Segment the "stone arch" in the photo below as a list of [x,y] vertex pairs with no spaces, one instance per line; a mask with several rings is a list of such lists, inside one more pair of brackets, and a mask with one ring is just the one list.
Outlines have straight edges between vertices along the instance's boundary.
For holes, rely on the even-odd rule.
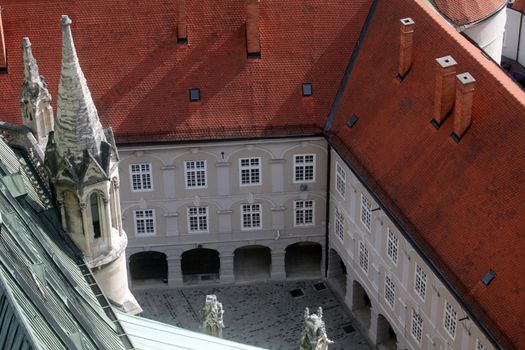
[[322,245],[316,242],[303,241],[292,244],[287,247],[285,251],[285,269],[287,278],[312,277],[319,277],[321,273]]
[[129,258],[129,266],[131,278],[134,285],[141,282],[146,282],[149,284],[152,282],[160,282],[167,283],[168,273],[168,267],[166,254],[155,251],[144,251],[132,254]]
[[364,330],[368,330],[370,328],[371,316],[371,300],[369,296],[361,284],[356,280],[354,280],[352,286],[353,289],[352,294],[352,304],[351,309],[356,319],[360,323]]
[[248,148],[244,147],[236,149],[233,152],[229,153],[224,161],[228,161],[226,162],[232,161],[233,158],[236,158],[236,154],[241,153],[247,150],[252,151],[259,151],[264,154],[268,155],[269,159],[271,159],[275,158],[273,153],[269,150],[258,146],[254,146],[249,150]]
[[219,253],[217,250],[205,248],[195,248],[184,252],[181,257],[181,267],[183,278],[183,282],[187,284],[205,282],[219,281],[220,265],[220,258]]
[[260,245],[252,245],[248,246],[245,246],[238,248],[234,251],[234,275],[236,281],[265,280],[269,279],[271,275],[271,251],[268,247]]
[[386,317],[381,314],[378,314],[377,323],[377,328],[376,345],[378,349],[385,350],[397,350],[397,336],[393,328],[390,324]]
[[340,294],[341,297],[345,298],[347,290],[347,268],[343,260],[338,253],[334,248],[330,248],[329,252],[328,273],[328,280],[334,289],[336,293]]

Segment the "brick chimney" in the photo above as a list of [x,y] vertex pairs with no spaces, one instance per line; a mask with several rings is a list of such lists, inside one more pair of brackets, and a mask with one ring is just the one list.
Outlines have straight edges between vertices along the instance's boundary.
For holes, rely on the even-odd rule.
[[454,112],[454,126],[451,136],[457,144],[458,143],[470,126],[472,117],[473,94],[475,89],[475,79],[469,72],[456,75],[456,98]]
[[412,64],[413,48],[413,37],[415,22],[410,18],[405,18],[400,20],[400,41],[399,56],[398,77],[399,81],[403,79],[410,69]]
[[435,70],[436,73],[435,78],[434,111],[432,123],[437,129],[448,116],[453,107],[455,98],[455,79],[457,62],[450,56],[445,56],[436,59]]
[[5,42],[3,26],[2,19],[2,13],[3,9],[4,8],[0,7],[0,73],[5,72],[7,72],[7,55]]
[[187,34],[187,25],[186,4],[186,0],[178,0],[177,15],[177,42],[180,43],[187,43],[188,39]]
[[247,53],[248,57],[253,58],[260,58],[261,49],[260,48],[260,25],[259,10],[260,0],[246,0],[246,10],[247,14],[246,21],[246,37]]

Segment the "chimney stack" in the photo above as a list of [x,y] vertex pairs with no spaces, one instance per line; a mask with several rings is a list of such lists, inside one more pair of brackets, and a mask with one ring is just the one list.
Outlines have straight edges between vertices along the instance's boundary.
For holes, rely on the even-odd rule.
[[472,115],[473,94],[475,89],[475,79],[469,72],[456,75],[457,80],[456,85],[456,98],[454,112],[454,128],[451,136],[457,144],[459,142],[469,127],[470,127]]
[[247,13],[246,24],[246,35],[247,53],[248,57],[255,58],[260,58],[261,49],[260,48],[260,27],[259,10],[260,0],[246,0],[246,9]]
[[2,19],[2,13],[3,9],[4,8],[0,7],[0,73],[3,72],[7,72],[7,55],[5,42],[3,26]]
[[186,43],[188,42],[187,31],[187,25],[186,4],[186,0],[178,0],[177,17],[177,42],[180,43]]
[[457,62],[450,56],[445,56],[436,59],[435,72],[436,72],[435,81],[434,108],[434,113],[432,123],[437,129],[441,125],[448,116],[453,107],[455,98],[455,79]]
[[398,79],[402,80],[410,69],[412,64],[413,48],[413,37],[415,22],[410,18],[405,18],[400,20],[401,24],[400,29],[400,39],[399,58],[398,75]]

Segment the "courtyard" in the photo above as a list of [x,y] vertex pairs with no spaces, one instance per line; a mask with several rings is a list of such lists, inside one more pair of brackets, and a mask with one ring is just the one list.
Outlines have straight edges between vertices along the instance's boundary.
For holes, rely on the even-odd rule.
[[149,287],[145,284],[132,291],[144,311],[142,315],[147,318],[195,331],[200,332],[200,312],[207,294],[215,294],[224,307],[224,338],[238,342],[274,350],[297,350],[302,331],[304,308],[309,306],[310,312],[315,312],[319,306],[323,308],[323,316],[329,338],[334,341],[329,350],[344,350],[351,349],[362,350],[371,348],[363,335],[359,333],[357,325],[347,309],[336,297],[326,284],[319,279],[311,280],[275,282],[262,282],[246,284],[199,286],[175,289],[157,285]]

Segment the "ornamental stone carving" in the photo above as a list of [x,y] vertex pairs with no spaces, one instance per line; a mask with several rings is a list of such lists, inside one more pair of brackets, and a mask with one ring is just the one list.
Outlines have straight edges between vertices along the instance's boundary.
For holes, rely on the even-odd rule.
[[326,331],[324,322],[322,318],[323,316],[321,307],[319,307],[317,313],[310,314],[308,306],[307,308],[306,306],[304,314],[304,327],[299,350],[328,350],[328,345],[334,343],[328,337]]
[[222,304],[217,299],[216,295],[206,295],[206,299],[205,304],[202,310],[202,328],[206,334],[221,338],[223,337],[223,327],[224,329],[223,316],[224,312]]

